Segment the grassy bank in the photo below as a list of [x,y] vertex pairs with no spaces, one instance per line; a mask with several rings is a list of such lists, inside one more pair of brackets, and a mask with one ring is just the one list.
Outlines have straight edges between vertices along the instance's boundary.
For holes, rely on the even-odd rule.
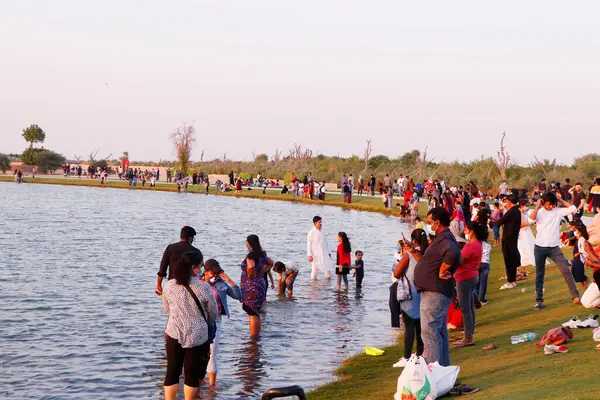
[[[600,352],[594,349],[591,329],[574,329],[574,340],[568,344],[569,353],[546,355],[531,342],[514,345],[510,344],[510,336],[526,332],[534,332],[542,335],[549,329],[560,325],[574,315],[585,316],[591,311],[572,303],[564,280],[553,264],[548,266],[545,284],[545,310],[539,311],[532,310],[535,300],[534,273],[526,283],[519,282],[517,289],[500,291],[499,287],[503,282],[498,279],[505,275],[501,252],[495,248],[492,254],[488,293],[489,303],[476,312],[475,346],[451,350],[451,364],[461,366],[459,381],[481,388],[481,392],[468,397],[473,400],[513,399],[599,399],[598,368]],[[401,369],[392,368],[392,364],[400,358],[403,350],[402,336],[398,345],[386,348],[386,353],[379,357],[360,355],[348,359],[336,372],[340,380],[319,388],[308,395],[309,400],[364,399],[392,399]],[[483,351],[481,347],[490,343],[499,344],[499,350]],[[450,337],[460,337],[460,333],[450,333]]]
[[[460,381],[482,388],[480,393],[472,395],[469,399],[598,399],[598,374],[596,366],[600,360],[600,352],[594,350],[591,329],[575,330],[575,339],[568,345],[570,353],[545,356],[542,349],[536,349],[534,343],[511,345],[509,336],[530,331],[541,335],[551,328],[558,326],[577,313],[583,319],[590,311],[571,303],[564,280],[553,265],[548,266],[545,287],[546,310],[532,311],[535,302],[533,273],[529,281],[521,282],[516,290],[499,291],[500,277],[505,275],[502,254],[495,248],[492,254],[488,294],[489,304],[477,311],[476,346],[451,350],[452,364],[461,366]],[[403,347],[401,337],[399,344],[385,349],[385,355],[378,357],[359,355],[348,359],[336,372],[340,379],[309,393],[308,398],[312,400],[329,400],[392,399],[401,370],[392,368],[392,364],[401,356]],[[290,201],[308,204],[328,205],[363,211],[393,214],[393,210],[383,208],[382,199],[356,196],[352,205],[342,203],[340,195],[330,193],[325,202],[297,199],[270,190],[265,196],[259,188],[238,194],[232,192],[216,194],[213,186],[211,194],[215,195]],[[98,181],[59,178],[25,178],[28,183],[101,187]],[[153,190],[177,192],[176,185],[160,184],[155,188],[137,186],[129,187],[127,182],[111,181],[107,187],[134,190]],[[492,342],[500,345],[499,349],[487,352],[482,351],[481,347]],[[0,176],[0,181],[14,182],[13,176]],[[200,188],[190,186],[190,193],[200,193]],[[426,214],[426,208],[421,204],[420,215]],[[461,336],[456,332],[452,337]]]
[[[384,208],[383,201],[380,197],[362,196],[353,195],[352,204],[343,203],[340,193],[327,193],[325,201],[293,198],[291,194],[281,194],[279,190],[268,190],[263,196],[261,188],[244,189],[241,193],[237,194],[234,191],[217,193],[215,186],[210,186],[209,195],[227,196],[236,197],[286,201],[307,204],[335,206],[347,209],[362,211],[375,212],[387,215],[398,215],[398,211],[394,209]],[[74,178],[50,177],[35,177],[35,179],[26,176],[25,183],[80,186],[134,190],[164,191],[169,192],[177,192],[177,186],[173,184],[161,183],[157,183],[157,187],[151,188],[148,181],[144,187],[138,181],[138,185],[134,187],[129,185],[127,181],[110,180],[108,185],[101,185],[99,180],[80,179]],[[190,185],[188,188],[188,194],[206,194],[203,187]],[[0,175],[0,182],[14,182],[14,176]],[[427,212],[427,208],[425,204],[420,204],[419,213],[424,216]],[[398,202],[403,203],[398,197],[394,197],[394,204]]]

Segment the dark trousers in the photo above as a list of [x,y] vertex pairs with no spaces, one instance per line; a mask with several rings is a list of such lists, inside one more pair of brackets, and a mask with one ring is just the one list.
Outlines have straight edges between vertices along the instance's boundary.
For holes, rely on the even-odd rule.
[[580,283],[584,282],[588,279],[585,273],[585,269],[584,265],[580,259],[576,258],[572,260],[572,262],[571,271],[573,275],[575,282],[579,282]]
[[413,319],[408,316],[405,312],[401,311],[403,323],[404,323],[404,358],[408,359],[411,357],[413,344],[416,337],[417,349],[417,356],[422,356],[424,349],[424,344],[421,337],[421,323],[420,319]]
[[400,304],[397,299],[397,287],[398,283],[394,282],[390,287],[389,304],[391,315],[391,326],[394,328],[400,328]]
[[517,269],[521,263],[520,254],[517,245],[517,241],[513,241],[509,242],[502,241],[502,251],[505,263],[505,267],[507,276],[507,283],[515,283],[516,281]]
[[558,246],[554,247],[541,247],[535,244],[534,251],[534,255],[536,267],[536,300],[539,304],[543,302],[543,292],[546,264],[546,259],[549,258],[554,261],[557,267],[563,276],[568,287],[572,298],[579,297],[579,293],[576,287],[576,284],[565,257],[561,250]]
[[170,386],[179,383],[179,378],[183,368],[184,374],[184,384],[191,387],[199,387],[200,380],[204,379],[210,357],[210,344],[207,342],[199,346],[190,348],[182,348],[178,341],[166,335],[167,371],[164,386]]
[[356,269],[356,286],[357,288],[361,288],[362,287],[362,283],[364,276],[364,272],[363,267]]

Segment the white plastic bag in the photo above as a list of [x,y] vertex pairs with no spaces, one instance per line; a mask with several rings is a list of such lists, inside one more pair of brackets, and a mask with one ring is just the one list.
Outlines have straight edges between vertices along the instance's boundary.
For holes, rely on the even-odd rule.
[[394,396],[395,400],[409,399],[422,400],[432,400],[436,398],[435,382],[432,379],[430,370],[424,358],[422,357],[412,356],[408,361],[397,382],[397,391]]
[[449,392],[454,386],[461,368],[458,366],[450,366],[446,367],[442,366],[437,362],[428,365],[431,372],[431,378],[435,383],[436,391],[435,395],[439,398]]
[[600,327],[593,329],[593,339],[596,341],[600,342]]

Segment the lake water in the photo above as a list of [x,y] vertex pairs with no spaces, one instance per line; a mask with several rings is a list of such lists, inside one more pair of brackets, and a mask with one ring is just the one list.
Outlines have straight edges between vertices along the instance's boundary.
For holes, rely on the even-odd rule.
[[[194,245],[201,249],[206,258],[217,258],[228,274],[239,284],[240,264],[246,254],[245,239],[248,234],[258,234],[271,259],[298,262],[300,269],[292,301],[280,301],[270,289],[259,344],[248,343],[248,320],[239,303],[230,300],[231,320],[224,319],[219,361],[218,385],[214,392],[202,391],[202,398],[258,398],[269,387],[299,384],[307,391],[333,380],[332,372],[342,361],[365,347],[391,344],[396,338],[389,326],[388,296],[395,243],[406,228],[391,217],[330,207],[225,197],[114,189],[0,183],[0,264],[3,269],[0,279],[0,367],[0,397],[15,399],[32,398],[57,399],[106,399],[161,398],[166,364],[163,335],[166,318],[161,301],[154,293],[159,262],[165,246],[177,240],[182,225],[194,226],[198,233]],[[364,250],[365,274],[362,297],[357,297],[352,278],[347,295],[334,292],[335,282],[309,282],[310,266],[306,259],[306,237],[314,215],[322,215],[331,250],[336,248],[336,232],[347,231],[354,250]]]

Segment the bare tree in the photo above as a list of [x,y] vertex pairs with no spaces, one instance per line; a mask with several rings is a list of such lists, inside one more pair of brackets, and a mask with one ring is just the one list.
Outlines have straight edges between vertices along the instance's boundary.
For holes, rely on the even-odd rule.
[[254,149],[252,152],[253,161],[256,162],[256,159],[257,155]]
[[365,170],[367,170],[369,166],[370,154],[371,156],[372,149],[371,140],[366,140],[367,146],[364,153],[365,163]]
[[82,157],[80,156],[74,155],[74,159],[76,160],[77,164],[80,164],[81,162]]
[[223,155],[223,161],[227,161],[227,154],[226,151]]
[[416,173],[417,176],[420,177],[424,175],[424,169],[429,161],[427,159],[427,145],[422,155],[418,153],[416,154],[415,155],[415,161],[417,166]]
[[191,157],[192,148],[196,141],[195,132],[195,128],[193,124],[188,125],[184,123],[173,132],[170,137],[174,147],[174,151],[176,152],[180,166],[180,170],[186,175]]
[[302,145],[297,143],[293,143],[295,144],[289,149],[289,158],[295,160],[305,160],[312,159],[313,155],[313,151],[307,148],[303,149]]
[[506,136],[506,132],[503,132],[500,144],[500,150],[498,153],[498,159],[496,163],[501,175],[502,181],[507,179],[506,173],[510,160],[510,155],[506,152],[504,142]]
[[99,149],[92,149],[88,157],[89,157],[89,161],[91,162],[95,161],[95,157],[96,157],[99,151]]
[[200,162],[203,162],[204,154],[204,148],[201,152],[200,157]]
[[275,151],[275,153],[271,158],[272,161],[276,163],[280,161],[281,159],[281,155],[282,155],[281,151],[277,148]]

